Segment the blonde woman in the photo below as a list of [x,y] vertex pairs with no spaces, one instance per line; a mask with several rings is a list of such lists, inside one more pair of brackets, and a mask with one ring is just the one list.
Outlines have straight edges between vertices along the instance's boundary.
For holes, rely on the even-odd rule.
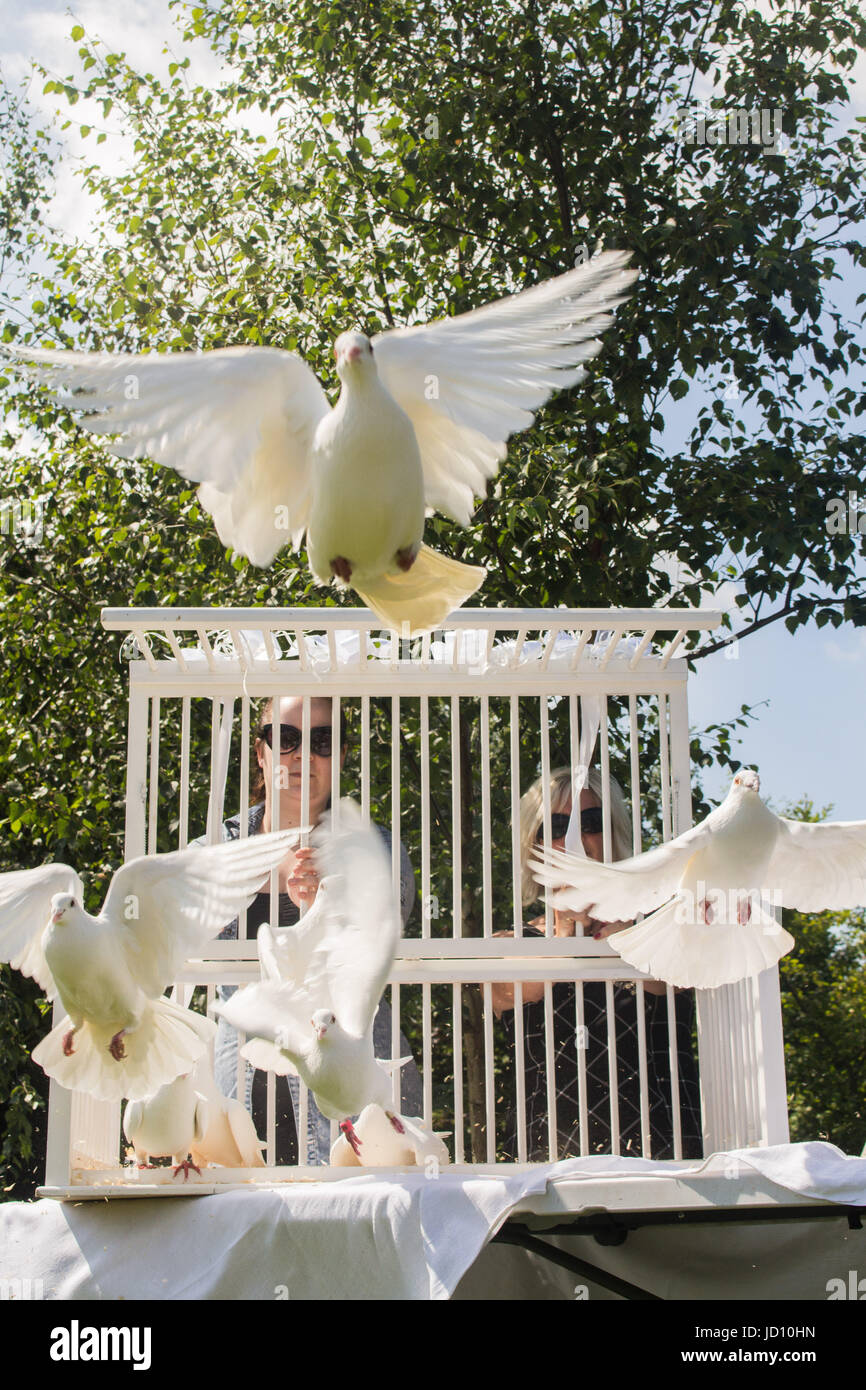
[[[611,1152],[611,1107],[606,986],[603,982],[591,981],[583,985],[584,1035],[578,1036],[576,985],[565,981],[552,985],[557,1138],[558,1158],[580,1154],[578,1045],[584,1044],[588,1130],[585,1147],[588,1153]],[[661,981],[644,983],[651,1156],[655,1158],[673,1158],[673,1124],[666,987]],[[523,1005],[527,1154],[533,1162],[549,1158],[544,983],[523,983]],[[638,1022],[635,986],[624,983],[613,986],[617,1065],[617,1098],[621,1155],[642,1155],[638,1058]],[[694,997],[691,991],[676,992],[676,1043],[683,1156],[694,1157],[702,1154],[699,1086],[692,1042]],[[543,839],[543,782],[539,778],[521,800],[521,847],[523,906],[537,902],[541,891],[529,867],[533,848]],[[591,769],[580,802],[582,844],[587,857],[603,860],[602,780],[598,769]],[[550,778],[551,843],[562,849],[572,807],[571,770],[562,766]],[[631,819],[622,790],[612,776],[609,785],[612,859],[628,858],[633,852]],[[554,910],[553,931],[557,937],[581,935],[602,939],[631,924],[601,922],[584,914]],[[514,1047],[514,985],[500,984],[492,986],[493,1011],[502,1019],[510,1045]],[[517,1116],[512,1109],[506,1123],[506,1148],[510,1157],[517,1157]],[[533,917],[524,930],[526,935],[544,935],[544,915]]]

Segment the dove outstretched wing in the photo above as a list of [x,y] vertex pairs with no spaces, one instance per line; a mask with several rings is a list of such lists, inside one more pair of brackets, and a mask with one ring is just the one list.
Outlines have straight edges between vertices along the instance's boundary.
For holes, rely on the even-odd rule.
[[[136,459],[147,457],[202,485],[201,502],[214,517],[221,539],[260,565],[267,564],[290,537],[297,549],[307,524],[310,500],[309,460],[314,431],[330,406],[313,372],[296,354],[272,348],[238,346],[201,353],[110,354],[44,350],[24,347],[6,349],[22,361],[38,363],[37,379],[54,388],[67,388],[74,393],[69,406],[81,413],[80,424],[94,434],[113,437],[109,447],[117,456]],[[276,525],[275,508],[287,509]]]
[[539,852],[531,867],[537,882],[563,890],[556,894],[555,903],[579,911],[593,910],[593,916],[605,921],[629,921],[639,912],[648,913],[668,900],[676,892],[690,858],[708,843],[713,832],[709,818],[697,826],[643,854],[609,864],[550,848]]
[[210,1005],[212,1013],[224,1016],[231,1025],[252,1040],[242,1050],[242,1054],[255,1065],[270,1069],[273,1060],[270,1051],[255,1047],[256,1040],[263,1040],[285,1054],[295,1063],[309,1052],[312,1036],[310,1018],[316,1007],[303,987],[286,983],[280,984],[269,980],[240,989],[227,1000]]
[[866,905],[866,822],[803,822],[779,818],[779,831],[766,875],[768,884],[781,888],[783,905],[799,911],[843,910]]
[[395,903],[390,860],[378,830],[363,823],[358,806],[346,798],[340,804],[336,829],[329,818],[317,828],[312,838],[322,868],[328,876],[330,910],[322,916],[319,937],[307,968],[304,985],[318,1007],[330,1007],[347,1033],[358,1038],[368,1034],[392,966],[401,932],[400,916]]
[[506,453],[506,442],[511,434],[529,427],[536,412],[554,392],[575,385],[586,375],[582,365],[601,350],[599,335],[610,325],[612,309],[624,299],[638,272],[626,270],[629,252],[605,252],[576,269],[534,287],[462,315],[411,328],[391,330],[372,339],[380,380],[412,420],[421,454],[427,505],[468,527],[476,496],[483,496]]
[[257,933],[258,949],[262,980],[278,983],[297,983],[303,981],[313,952],[321,937],[323,916],[332,911],[334,885],[329,880],[322,879],[315,899],[301,919],[293,926],[272,928],[266,922],[260,926]]
[[227,843],[138,858],[121,867],[114,876],[102,910],[102,918],[121,931],[128,969],[148,996],[156,998],[173,979],[180,964],[246,908],[297,839],[297,831],[287,830]]
[[0,958],[36,981],[51,999],[56,998],[57,990],[42,949],[42,937],[49,920],[51,900],[58,893],[72,894],[80,904],[84,899],[84,887],[78,874],[69,866],[62,864],[49,864],[34,869],[13,871],[0,876]]

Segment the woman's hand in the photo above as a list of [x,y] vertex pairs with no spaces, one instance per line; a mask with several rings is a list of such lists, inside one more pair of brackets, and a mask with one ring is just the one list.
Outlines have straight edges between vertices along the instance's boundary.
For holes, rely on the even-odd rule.
[[[573,936],[586,934],[585,929],[590,923],[589,915],[584,912],[577,912],[566,908],[564,909],[554,909],[553,915],[554,923],[554,933],[558,936]],[[543,925],[543,919],[540,920]]]
[[623,922],[603,922],[597,919],[588,918],[584,935],[592,936],[595,940],[602,940],[632,924]]
[[286,880],[286,890],[297,907],[308,906],[314,901],[317,894],[320,879],[315,864],[314,850],[310,846],[299,848],[295,853],[295,863]]

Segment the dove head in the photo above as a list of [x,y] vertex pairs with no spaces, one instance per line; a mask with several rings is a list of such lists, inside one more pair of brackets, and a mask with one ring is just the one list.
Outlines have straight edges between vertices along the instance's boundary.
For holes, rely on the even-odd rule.
[[735,776],[733,780],[732,789],[737,789],[740,791],[750,791],[758,794],[760,790],[760,782],[758,773],[752,769],[742,769]]
[[335,1015],[329,1010],[325,1009],[319,1009],[313,1013],[311,1020],[311,1024],[316,1034],[317,1041],[321,1042],[336,1023]]
[[373,349],[369,338],[359,332],[346,332],[338,337],[334,346],[334,354],[340,379],[345,381],[347,373],[354,375],[373,367]]
[[50,920],[53,926],[63,923],[67,919],[67,915],[71,909],[75,908],[76,904],[74,896],[70,894],[55,894],[51,901],[51,913]]

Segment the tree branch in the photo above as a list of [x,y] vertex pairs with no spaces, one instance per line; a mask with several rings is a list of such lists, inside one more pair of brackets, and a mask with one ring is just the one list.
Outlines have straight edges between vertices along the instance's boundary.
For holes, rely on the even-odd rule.
[[[730,637],[708,645],[688,654],[689,660],[694,661],[710,655],[731,645],[736,642],[744,639],[758,630],[806,607],[810,607],[816,601],[803,598],[794,603],[788,603],[776,612],[751,624],[737,633],[733,633]],[[848,598],[841,597],[834,599],[823,599],[818,601],[825,607],[843,605],[848,602]]]

